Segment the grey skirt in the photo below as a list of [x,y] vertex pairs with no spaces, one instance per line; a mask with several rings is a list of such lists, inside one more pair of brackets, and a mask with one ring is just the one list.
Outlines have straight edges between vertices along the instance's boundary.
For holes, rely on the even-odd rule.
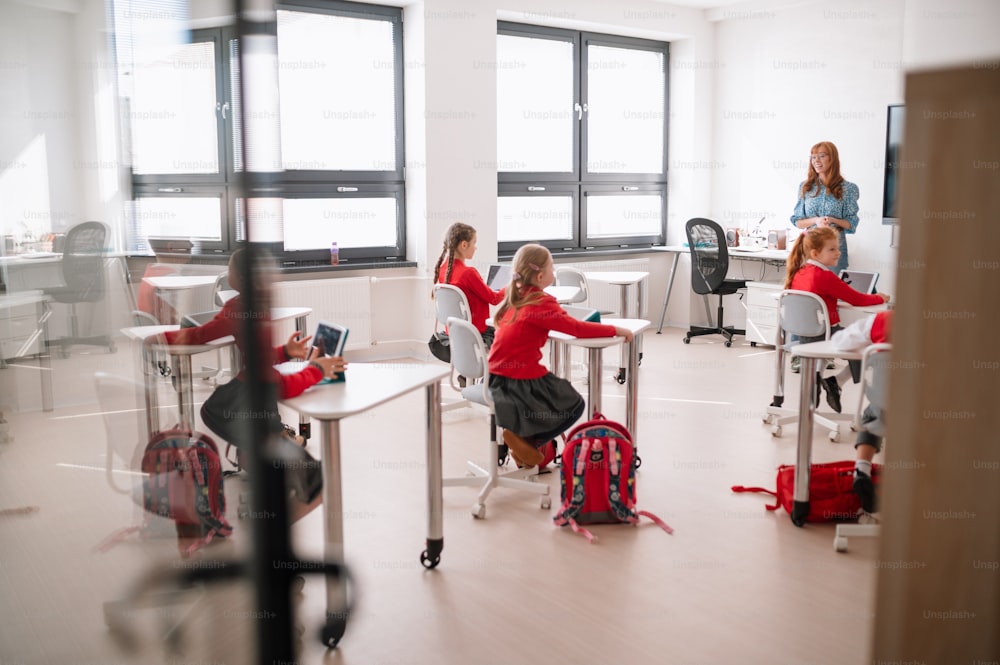
[[549,373],[539,379],[515,379],[494,375],[490,377],[490,387],[495,406],[497,424],[502,428],[509,430],[535,445],[540,446],[566,431],[578,420],[585,410],[585,403],[582,397],[568,381]]

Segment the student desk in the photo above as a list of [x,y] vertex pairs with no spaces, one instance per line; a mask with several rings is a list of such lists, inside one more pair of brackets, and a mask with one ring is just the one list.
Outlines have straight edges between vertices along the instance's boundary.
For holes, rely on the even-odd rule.
[[[646,283],[649,273],[644,271],[618,272],[597,272],[589,271],[584,274],[589,281],[601,282],[620,287],[620,318],[625,319],[633,318],[640,319],[646,314],[642,311],[645,293]],[[624,348],[616,380],[621,384],[625,383],[627,359]],[[629,305],[628,291],[634,284],[636,288],[636,296],[634,318]],[[641,341],[637,341],[638,355],[641,362],[642,352]]]
[[[550,331],[549,338],[560,347],[555,355],[557,362],[552,372],[558,376],[562,376],[562,368],[567,367],[564,351],[570,346],[578,346],[588,349],[588,415],[592,418],[595,412],[601,412],[601,383],[602,349],[625,342],[623,337],[578,338],[556,331]],[[637,432],[638,348],[639,336],[652,325],[649,321],[641,319],[602,319],[601,323],[628,329],[635,335],[634,341],[626,345],[625,351],[628,361],[628,369],[626,383],[626,426],[630,433],[637,448],[638,437]]]
[[[443,547],[443,498],[441,430],[440,381],[449,375],[451,369],[433,365],[413,365],[352,363],[346,371],[346,381],[335,383],[314,385],[299,396],[281,401],[282,405],[321,421],[325,557],[327,561],[342,561],[344,548],[341,472],[341,420],[364,412],[423,387],[426,391],[426,412],[425,431],[427,454],[428,532],[425,549],[420,556],[421,564],[430,569],[438,565]],[[331,579],[327,584],[328,621],[324,633],[324,641],[339,641],[347,621],[332,621],[329,613],[335,608],[342,607],[343,588]]]
[[[740,247],[727,248],[730,259],[749,260],[754,260],[777,266],[784,266],[787,262],[788,251],[773,249],[752,249]],[[668,281],[663,300],[660,321],[657,330],[657,334],[661,333],[670,296],[679,260],[679,256],[690,252],[690,248],[685,245],[671,245],[669,246],[653,247],[652,250],[672,254],[672,261]],[[708,321],[713,320],[707,302],[705,304]]]
[[861,360],[863,354],[859,351],[841,351],[836,349],[830,340],[796,345],[789,350],[793,355],[801,357],[801,381],[799,401],[799,418],[793,505],[791,519],[796,526],[803,526],[809,511],[809,484],[814,414],[815,408],[813,398],[816,385],[816,375],[820,362],[829,359]]
[[[170,318],[166,305],[183,315],[198,311],[203,311],[210,308],[202,307],[185,307],[180,300],[185,297],[197,297],[200,291],[208,298],[207,293],[215,287],[218,275],[185,275],[174,274],[147,277],[143,277],[143,282],[153,287],[155,295],[155,308],[154,315],[158,321],[163,322]],[[168,322],[174,323],[176,320]]]

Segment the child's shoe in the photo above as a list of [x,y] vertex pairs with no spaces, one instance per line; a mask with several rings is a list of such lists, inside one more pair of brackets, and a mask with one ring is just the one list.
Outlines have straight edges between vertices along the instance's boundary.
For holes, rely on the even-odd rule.
[[876,510],[876,496],[874,482],[870,476],[861,471],[856,470],[853,485],[853,491],[859,497],[863,511],[867,513],[874,513]]
[[831,409],[837,413],[841,413],[842,409],[841,402],[841,390],[836,377],[828,377],[822,380],[822,384],[826,390],[827,395],[826,400]]
[[508,430],[504,430],[502,436],[504,442],[507,446],[510,454],[518,465],[523,468],[538,466],[543,462],[545,457],[541,450],[535,447],[519,436]]

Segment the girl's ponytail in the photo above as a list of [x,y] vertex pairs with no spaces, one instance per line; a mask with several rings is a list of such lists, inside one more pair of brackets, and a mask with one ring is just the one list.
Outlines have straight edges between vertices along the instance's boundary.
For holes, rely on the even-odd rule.
[[800,234],[793,244],[788,256],[784,289],[790,289],[793,278],[800,268],[804,265],[811,253],[820,251],[828,241],[838,241],[837,232],[828,227],[815,227]]

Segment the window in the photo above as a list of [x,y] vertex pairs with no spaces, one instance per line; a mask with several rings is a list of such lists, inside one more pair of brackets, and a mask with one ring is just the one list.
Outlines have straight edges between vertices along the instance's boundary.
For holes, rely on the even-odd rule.
[[[241,45],[232,29],[194,30],[183,43],[141,49],[144,32],[135,0],[115,3],[119,88],[125,110],[126,159],[132,170],[133,199],[128,208],[129,250],[147,250],[149,237],[182,237],[196,240],[202,251],[229,251],[235,241],[246,240],[248,223],[254,240],[275,243],[289,260],[326,262],[331,242],[338,242],[342,260],[401,258],[405,255],[403,186],[402,29],[401,9],[326,0],[293,0],[277,4],[273,35],[252,35]],[[237,176],[243,169],[272,174],[277,190],[272,198],[254,198],[251,205],[238,197]],[[248,79],[241,87],[241,46]],[[266,84],[273,75],[276,85]]]
[[647,246],[665,242],[667,151],[667,43],[509,23],[499,23],[497,46],[498,123],[498,237],[502,256],[512,254],[525,240],[539,241],[555,252],[597,248]]

